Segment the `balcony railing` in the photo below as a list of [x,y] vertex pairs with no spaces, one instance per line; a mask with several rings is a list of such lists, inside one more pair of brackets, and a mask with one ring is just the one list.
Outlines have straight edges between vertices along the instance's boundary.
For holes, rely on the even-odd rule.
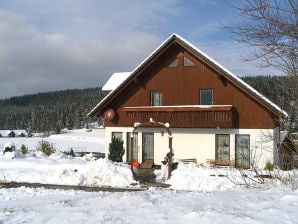
[[231,128],[235,127],[235,122],[236,118],[235,114],[231,105],[213,105],[209,106],[195,105],[187,105],[185,106],[180,106],[140,107],[127,107],[123,108],[125,119],[123,119],[126,126],[132,126],[136,122],[143,122],[147,121],[151,118],[155,121],[157,121],[165,123],[169,123],[172,128]]

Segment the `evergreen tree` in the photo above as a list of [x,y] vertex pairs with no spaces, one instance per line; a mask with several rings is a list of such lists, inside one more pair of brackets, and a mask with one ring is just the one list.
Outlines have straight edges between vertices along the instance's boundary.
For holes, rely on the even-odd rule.
[[122,162],[122,158],[124,154],[123,141],[119,138],[117,138],[113,136],[112,141],[109,145],[109,152],[108,159],[109,159],[115,162]]

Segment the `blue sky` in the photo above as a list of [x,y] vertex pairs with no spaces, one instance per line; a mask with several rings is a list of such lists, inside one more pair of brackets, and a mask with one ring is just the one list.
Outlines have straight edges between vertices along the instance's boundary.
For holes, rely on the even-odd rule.
[[241,58],[248,54],[250,49],[235,42],[230,34],[221,28],[222,24],[230,25],[241,19],[229,4],[238,4],[240,0],[154,0],[150,1],[140,0],[111,0],[107,1],[89,0],[0,0],[0,98],[39,92],[79,88],[102,86],[111,74],[115,72],[131,71],[161,43],[173,33],[177,33],[202,50],[237,75],[258,75],[277,74],[276,71],[257,68],[254,64],[241,61]]

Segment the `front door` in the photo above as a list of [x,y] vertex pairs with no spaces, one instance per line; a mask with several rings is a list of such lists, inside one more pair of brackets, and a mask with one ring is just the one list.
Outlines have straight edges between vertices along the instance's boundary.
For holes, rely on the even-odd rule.
[[148,160],[153,160],[154,158],[154,133],[143,133],[143,161]]
[[241,168],[250,168],[250,136],[248,135],[236,135],[236,159],[235,164],[236,162],[236,167]]

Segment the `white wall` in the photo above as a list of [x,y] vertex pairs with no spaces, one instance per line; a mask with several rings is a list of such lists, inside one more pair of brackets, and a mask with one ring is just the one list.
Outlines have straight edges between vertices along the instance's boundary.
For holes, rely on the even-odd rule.
[[[175,155],[175,158],[184,159],[196,158],[199,164],[205,164],[207,159],[215,159],[215,134],[230,134],[230,159],[235,160],[235,134],[243,134],[250,135],[250,143],[251,159],[257,162],[259,168],[264,168],[267,161],[274,162],[274,149],[276,145],[273,138],[275,131],[271,129],[204,129],[177,129],[173,128],[172,130],[173,151]],[[137,130],[138,134],[138,154],[139,162],[142,162],[142,132],[154,132],[154,160],[155,164],[161,164],[161,162],[169,151],[169,139],[166,130],[159,128],[141,128]],[[113,128],[107,127],[106,129],[105,142],[106,140],[105,148],[107,155],[109,150],[108,148],[111,140],[112,132],[123,132],[124,147],[126,150],[126,132],[132,132],[133,128],[122,128],[124,127]],[[122,160],[126,162],[126,152]],[[164,132],[162,136],[162,131]]]

